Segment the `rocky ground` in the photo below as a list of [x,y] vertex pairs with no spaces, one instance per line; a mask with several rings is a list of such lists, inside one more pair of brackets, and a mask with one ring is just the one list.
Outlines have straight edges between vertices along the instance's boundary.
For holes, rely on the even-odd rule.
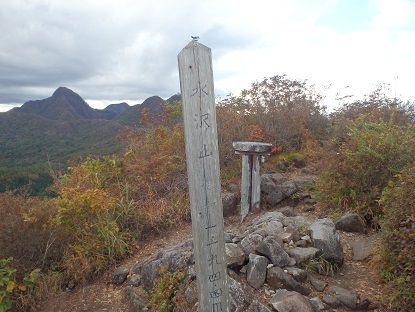
[[[301,311],[387,311],[380,303],[383,289],[377,275],[371,267],[369,262],[376,237],[365,225],[362,219],[354,214],[346,214],[339,218],[332,220],[321,211],[309,191],[315,177],[310,170],[304,169],[285,174],[273,173],[261,175],[261,185],[263,204],[269,208],[256,215],[251,215],[241,224],[237,215],[225,218],[226,238],[226,253],[231,301],[231,311],[265,312],[270,311],[288,312]],[[197,294],[192,249],[191,228],[188,223],[176,231],[171,231],[164,236],[139,243],[138,252],[124,263],[90,285],[69,290],[45,303],[40,311],[157,311],[148,307],[148,294],[159,277],[159,269],[164,266],[170,271],[180,270],[186,273],[185,281],[178,286],[177,293],[183,297],[181,311],[197,311]],[[237,200],[237,191],[224,193],[224,209],[227,215],[234,211]]]

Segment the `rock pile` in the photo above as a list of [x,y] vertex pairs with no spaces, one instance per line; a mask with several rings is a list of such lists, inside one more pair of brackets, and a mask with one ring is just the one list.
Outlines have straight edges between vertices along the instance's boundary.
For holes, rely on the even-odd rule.
[[[318,277],[318,273],[310,272],[310,268],[323,262],[339,269],[344,261],[342,245],[336,229],[363,231],[361,220],[353,216],[339,219],[334,222],[327,218],[312,221],[302,216],[296,216],[290,208],[267,212],[258,216],[237,233],[227,233],[225,248],[231,306],[231,311],[265,312],[270,311],[286,312],[295,311],[323,311],[328,308],[341,307],[352,310],[364,310],[373,309],[374,305],[368,300],[363,300],[353,291],[334,285],[329,285]],[[145,311],[148,298],[146,294],[151,291],[162,266],[171,272],[178,270],[186,272],[184,282],[178,286],[177,293],[183,292],[187,311],[197,311],[197,293],[191,240],[179,245],[163,250],[156,256],[128,269],[121,267],[114,272],[113,279],[114,284],[127,283],[126,298],[130,303],[133,311]],[[268,204],[275,205],[297,192],[305,192],[308,179],[302,179],[301,183],[286,179],[277,173],[262,176],[261,187]]]

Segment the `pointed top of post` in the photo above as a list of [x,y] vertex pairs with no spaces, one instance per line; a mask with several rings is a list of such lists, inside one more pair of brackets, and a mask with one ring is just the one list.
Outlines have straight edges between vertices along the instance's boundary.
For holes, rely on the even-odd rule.
[[202,44],[198,41],[199,39],[199,37],[197,36],[191,36],[192,40],[183,48],[179,54],[179,55],[184,51],[188,49],[201,48],[199,49],[210,50],[208,51],[212,50],[208,47]]

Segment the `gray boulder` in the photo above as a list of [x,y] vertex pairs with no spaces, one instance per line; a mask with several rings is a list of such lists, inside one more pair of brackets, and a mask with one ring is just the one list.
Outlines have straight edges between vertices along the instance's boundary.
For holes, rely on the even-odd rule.
[[284,216],[291,217],[297,216],[296,215],[295,211],[294,213],[294,208],[290,206],[284,206],[286,207],[279,208],[277,211],[281,212]]
[[344,306],[353,310],[357,308],[358,304],[358,297],[356,293],[347,289],[342,288],[337,286],[330,286],[327,291],[323,298],[323,301],[332,307]]
[[137,274],[132,274],[134,275],[129,276],[126,282],[127,285],[136,287],[140,285],[141,283],[141,276]]
[[271,312],[271,310],[267,307],[261,303],[255,300],[251,304],[246,311],[247,312]]
[[297,187],[295,183],[291,181],[287,181],[281,184],[281,191],[284,195],[285,198],[289,197],[298,191]]
[[340,266],[343,264],[343,250],[340,241],[340,236],[336,231],[335,226],[331,219],[326,218],[322,219],[319,219],[310,225],[311,237],[313,241],[315,247],[321,250],[323,258]]
[[259,234],[255,233],[251,233],[244,237],[240,243],[241,246],[246,255],[248,255],[251,253],[253,253],[258,246],[263,240],[263,236],[262,236]]
[[298,293],[293,291],[288,291],[284,289],[278,289],[275,294],[271,299],[271,303],[274,309],[279,312],[295,312],[299,311],[304,312],[314,312],[312,307],[309,301],[305,297]]
[[337,230],[339,230],[347,232],[352,232],[365,233],[366,231],[366,226],[364,221],[358,214],[354,213],[349,213],[335,220],[334,223]]
[[311,290],[304,286],[293,278],[290,274],[286,273],[283,269],[276,267],[268,268],[266,280],[268,285],[275,289],[284,288],[290,290],[296,291],[304,295],[309,295],[311,292]]
[[304,270],[296,267],[287,267],[283,269],[285,271],[293,277],[296,281],[300,282],[304,282],[306,281],[308,276],[307,271]]
[[299,191],[307,191],[311,189],[312,189],[316,176],[312,175],[299,175],[297,176],[292,178],[292,180],[296,185]]
[[299,241],[295,242],[295,246],[297,247],[301,247],[303,248],[307,247],[308,243],[307,241],[303,240],[297,240]]
[[153,286],[153,284],[155,280],[159,275],[159,271],[162,266],[163,268],[163,261],[160,259],[154,259],[156,260],[151,260],[147,261],[142,265],[140,273],[140,275],[142,271],[142,284],[145,290],[149,291]]
[[185,291],[184,295],[186,300],[186,303],[188,307],[193,307],[196,303],[198,300],[198,295],[197,284],[196,280],[193,280],[188,286]]
[[359,239],[352,243],[353,256],[353,260],[357,261],[361,261],[366,259],[372,255],[375,242],[375,238],[372,236],[373,237]]
[[113,273],[112,278],[112,282],[117,285],[119,285],[123,283],[126,279],[129,273],[130,268],[127,266],[119,266]]
[[[293,217],[285,217],[282,221],[283,225],[287,227],[293,228],[302,229],[303,232],[306,231],[309,226],[310,226],[311,222],[303,216],[295,216]],[[308,233],[302,233],[304,235]]]
[[123,291],[123,295],[124,299],[128,304],[130,308],[130,311],[135,312],[139,312],[144,311],[148,301],[148,297],[147,293],[141,288],[139,287],[135,287],[127,286]]
[[280,233],[278,236],[279,239],[282,240],[283,243],[288,243],[292,240],[295,240],[294,236],[292,232],[282,232],[284,233]]
[[282,222],[282,221],[285,217],[281,212],[277,211],[269,211],[257,217],[252,221],[252,225],[257,225],[261,224],[265,222],[272,221],[277,221]]
[[262,230],[265,234],[267,236],[277,236],[282,233],[284,232],[283,225],[281,222],[272,220],[268,222],[264,222],[258,229]]
[[286,250],[288,254],[296,260],[297,265],[299,265],[312,259],[316,257],[320,250],[316,248],[312,247],[304,247],[306,248],[300,247],[296,247],[294,248]]
[[261,197],[265,203],[272,207],[276,206],[279,203],[285,198],[283,193],[282,192],[278,190],[274,190],[273,192],[269,193],[261,192],[263,193],[261,196]]
[[132,268],[132,273],[141,275],[142,284],[145,290],[150,290],[153,286],[154,280],[159,276],[159,272],[161,268],[166,268],[169,272],[173,272],[179,269],[185,269],[194,262],[193,260],[192,243],[191,241],[187,241],[183,243],[163,250],[159,252],[156,256],[145,261],[141,264],[136,266]]
[[263,179],[266,181],[271,181],[276,185],[280,185],[288,180],[287,179],[284,175],[283,175],[280,173],[269,173],[261,175],[261,183]]
[[237,236],[235,234],[228,232],[226,232],[224,233],[225,243],[234,243],[236,239],[237,241]]
[[233,268],[234,267],[241,266],[244,264],[245,260],[245,254],[243,250],[236,244],[232,243],[226,243],[225,246],[225,256],[227,267]]
[[290,225],[285,227],[285,233],[291,233],[291,239],[287,241],[290,242],[291,240],[295,241],[298,241],[300,239],[301,235],[298,228],[295,226]]
[[284,232],[283,225],[281,221],[284,217],[280,212],[273,214],[266,213],[262,216],[255,218],[252,222],[252,224],[248,226],[243,235],[243,236],[247,236],[248,234],[255,233],[262,235],[263,237],[270,236],[277,236],[279,234]]
[[242,284],[237,281],[233,278],[229,276],[228,277],[229,297],[229,301],[230,311],[235,312],[241,312],[246,311],[246,309],[252,301],[252,296],[253,296],[249,289],[243,287]]
[[314,297],[310,299],[309,300],[313,308],[314,312],[320,312],[324,311],[325,307],[323,303],[320,299],[319,297]]
[[271,237],[267,237],[260,243],[256,249],[257,252],[267,257],[275,266],[282,267],[292,264],[293,262],[289,256],[283,248],[275,238]]
[[310,283],[313,287],[316,290],[320,292],[321,292],[326,288],[327,284],[326,282],[319,279],[312,275],[310,275],[309,278]]
[[252,254],[249,255],[249,260],[247,268],[247,280],[248,284],[256,289],[260,288],[263,284],[264,284],[267,272],[268,259],[262,256]]
[[261,176],[261,197],[265,203],[271,206],[275,206],[284,199],[285,199],[286,195],[282,191],[280,186],[286,179],[282,175],[278,174],[265,174]]

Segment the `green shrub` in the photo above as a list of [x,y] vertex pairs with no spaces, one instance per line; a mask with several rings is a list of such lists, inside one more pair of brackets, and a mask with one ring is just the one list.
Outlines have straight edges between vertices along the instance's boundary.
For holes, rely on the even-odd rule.
[[317,258],[312,259],[302,266],[308,271],[312,271],[322,275],[331,276],[333,277],[335,273],[339,270],[339,266],[335,263],[329,261],[323,258],[323,256],[320,256]]
[[34,301],[33,293],[35,290],[40,274],[40,269],[36,269],[26,275],[18,282],[16,277],[17,273],[16,269],[9,266],[14,258],[9,258],[5,259],[0,259],[0,312],[4,312],[14,307],[20,310],[27,310]]
[[164,312],[169,312],[173,311],[175,304],[175,294],[183,280],[184,280],[185,274],[183,271],[179,270],[174,272],[170,272],[164,267],[159,270],[159,276],[156,280],[152,290],[150,294],[150,303],[152,307],[157,311]]
[[294,166],[295,167],[304,167],[306,163],[306,156],[305,151],[293,151],[289,152],[283,152],[279,154],[264,158],[266,159],[263,168],[264,172],[269,171],[273,172],[274,170],[280,171],[284,171],[290,167]]
[[9,310],[13,306],[12,296],[13,292],[16,287],[16,284],[14,280],[14,277],[16,270],[8,266],[11,261],[12,261],[12,257],[7,259],[0,259],[0,312],[4,312]]
[[379,86],[370,94],[361,99],[348,103],[347,102],[330,115],[331,125],[329,129],[330,139],[330,147],[335,149],[348,138],[349,129],[357,122],[362,123],[387,123],[399,126],[403,126],[412,123],[415,117],[415,106],[409,102],[404,102],[397,98],[391,98],[387,95],[388,91],[383,85]]
[[390,289],[390,294],[388,300],[391,306],[398,311],[412,311],[415,307],[415,190],[415,164],[403,171],[395,182],[390,182],[383,192],[380,202],[383,208],[384,214],[384,218],[382,224],[382,240],[380,256],[380,267],[382,274]]
[[347,140],[341,145],[339,151],[326,156],[325,168],[316,183],[316,196],[325,207],[339,210],[350,209],[358,212],[368,220],[377,225],[382,213],[382,208],[378,202],[383,190],[390,180],[406,166],[415,159],[415,129],[414,125],[400,126],[387,123],[362,123],[354,126],[349,131]]
[[58,212],[53,223],[60,225],[72,238],[71,242],[66,248],[62,264],[68,276],[78,281],[83,281],[88,279],[104,269],[110,264],[120,259],[130,251],[130,246],[129,242],[131,238],[128,232],[121,231],[117,223],[116,204],[116,200],[102,190],[96,189],[63,188],[60,191],[61,198],[57,200]]

